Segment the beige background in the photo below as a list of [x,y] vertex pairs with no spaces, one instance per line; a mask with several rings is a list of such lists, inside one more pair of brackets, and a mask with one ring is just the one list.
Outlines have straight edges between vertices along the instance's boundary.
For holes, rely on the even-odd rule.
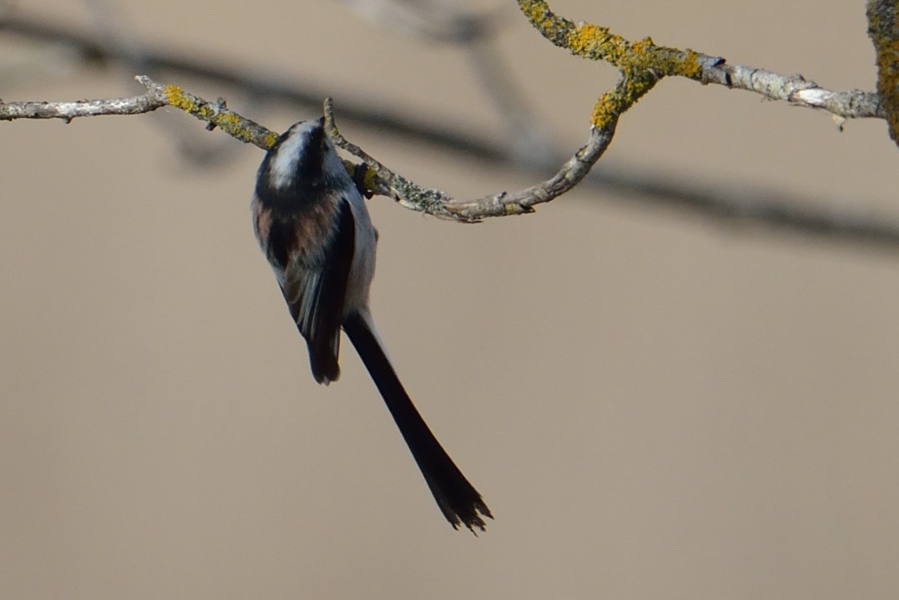
[[[382,238],[372,309],[399,371],[429,423],[495,512],[496,520],[479,539],[446,525],[355,353],[345,345],[339,384],[317,387],[308,371],[307,355],[251,232],[248,205],[260,151],[228,141],[236,155],[225,169],[204,169],[183,160],[171,140],[174,128],[196,131],[200,142],[218,143],[224,136],[173,110],[164,115],[3,124],[0,151],[0,554],[0,599],[486,598],[592,598],[883,599],[899,597],[899,317],[899,253],[724,227],[672,210],[634,208],[602,193],[575,193],[528,216],[468,227],[435,221],[377,199],[370,205]],[[110,4],[129,36],[325,84],[337,98],[357,97],[486,134],[502,128],[460,54],[370,26],[339,5],[322,1],[201,3],[134,0]],[[666,80],[623,119],[606,161],[709,183],[759,183],[826,203],[876,210],[895,221],[898,154],[882,122],[854,122],[841,134],[826,115],[763,101],[753,94]],[[569,17],[605,24],[624,35],[719,54],[734,62],[805,75],[830,88],[871,88],[874,71],[861,2],[785,0],[558,2],[552,6]],[[511,9],[502,49],[555,142],[572,149],[584,140],[591,103],[615,78],[612,68],[578,61],[545,42]],[[490,170],[470,160],[347,125],[345,133],[418,182],[468,197],[533,183],[535,176]],[[74,72],[55,60],[51,74],[0,81],[2,99],[72,99],[134,94],[133,72]],[[312,114],[269,110],[230,94],[230,105],[278,130]],[[81,3],[20,2],[21,9],[92,26]],[[39,47],[3,42],[10,65],[34,60]],[[224,92],[209,84],[192,88],[214,97]]]

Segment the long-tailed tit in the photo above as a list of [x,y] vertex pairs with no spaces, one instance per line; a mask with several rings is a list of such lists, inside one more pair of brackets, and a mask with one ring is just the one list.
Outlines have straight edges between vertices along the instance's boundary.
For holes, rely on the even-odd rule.
[[339,378],[338,356],[341,327],[346,332],[373,379],[446,519],[457,529],[461,524],[472,530],[485,528],[484,517],[493,518],[488,507],[439,443],[411,401],[396,374],[377,335],[368,306],[369,289],[374,274],[377,236],[362,196],[324,132],[322,119],[298,122],[282,134],[267,153],[259,169],[252,207],[256,237],[273,269],[292,316],[308,347],[312,373],[317,382],[327,384]]

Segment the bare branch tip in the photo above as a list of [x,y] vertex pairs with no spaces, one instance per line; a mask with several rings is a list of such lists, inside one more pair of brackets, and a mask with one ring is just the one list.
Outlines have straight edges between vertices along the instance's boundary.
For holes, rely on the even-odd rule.
[[343,137],[340,133],[336,125],[333,110],[333,97],[326,97],[323,102],[323,112],[325,129],[328,135],[338,146],[343,147],[345,141]]

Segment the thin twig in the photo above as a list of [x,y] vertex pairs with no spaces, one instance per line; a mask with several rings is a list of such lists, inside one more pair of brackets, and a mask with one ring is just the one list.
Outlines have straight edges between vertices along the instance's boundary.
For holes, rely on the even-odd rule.
[[0,102],[0,120],[8,121],[25,118],[34,119],[59,119],[69,122],[74,118],[92,116],[115,115],[132,115],[150,112],[167,105],[166,99],[156,94],[150,92],[141,95],[123,98],[91,100],[64,102]]
[[[608,146],[614,133],[616,119],[611,119],[606,127],[594,129],[587,144],[570,159],[555,176],[543,183],[514,193],[503,192],[472,201],[457,201],[439,190],[421,187],[389,169],[340,134],[334,123],[331,100],[327,99],[323,107],[329,135],[338,146],[362,159],[368,168],[363,180],[371,191],[390,197],[407,207],[439,217],[464,222],[475,222],[487,217],[503,216],[533,212],[533,205],[547,202],[571,189],[584,177]],[[136,76],[137,80],[148,89],[145,94],[126,98],[72,102],[48,102],[0,103],[0,121],[20,118],[59,118],[68,122],[76,117],[147,113],[164,106],[179,108],[238,139],[266,150],[274,144],[277,134],[229,109],[221,102],[211,102],[175,86],[158,84],[146,76]],[[623,80],[618,89],[627,88]],[[350,164],[347,169],[354,171],[356,166]]]
[[[487,218],[532,213],[535,205],[551,201],[570,190],[584,178],[611,143],[617,122],[617,114],[610,115],[603,127],[592,127],[588,142],[573,155],[553,177],[537,185],[515,192],[501,192],[473,200],[457,200],[439,190],[420,187],[392,171],[366,153],[362,149],[346,140],[337,129],[332,112],[332,102],[329,97],[323,105],[328,135],[337,146],[360,158],[369,169],[365,182],[371,191],[391,197],[406,207],[440,217],[470,223]],[[626,109],[623,98],[629,86],[627,79],[622,78],[615,90],[605,95],[620,99],[620,113]],[[372,177],[376,181],[368,183]]]

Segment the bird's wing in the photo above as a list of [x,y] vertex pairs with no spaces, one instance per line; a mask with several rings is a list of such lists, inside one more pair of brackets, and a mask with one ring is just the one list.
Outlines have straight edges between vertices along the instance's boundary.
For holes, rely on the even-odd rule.
[[326,239],[325,243],[312,251],[304,251],[303,229],[294,227],[295,251],[288,254],[288,259],[279,279],[283,295],[300,332],[307,341],[312,373],[317,382],[326,384],[338,379],[340,372],[338,361],[340,328],[343,317],[348,278],[355,249],[355,226],[353,216],[348,202],[342,198],[336,202],[336,209],[319,239]]

